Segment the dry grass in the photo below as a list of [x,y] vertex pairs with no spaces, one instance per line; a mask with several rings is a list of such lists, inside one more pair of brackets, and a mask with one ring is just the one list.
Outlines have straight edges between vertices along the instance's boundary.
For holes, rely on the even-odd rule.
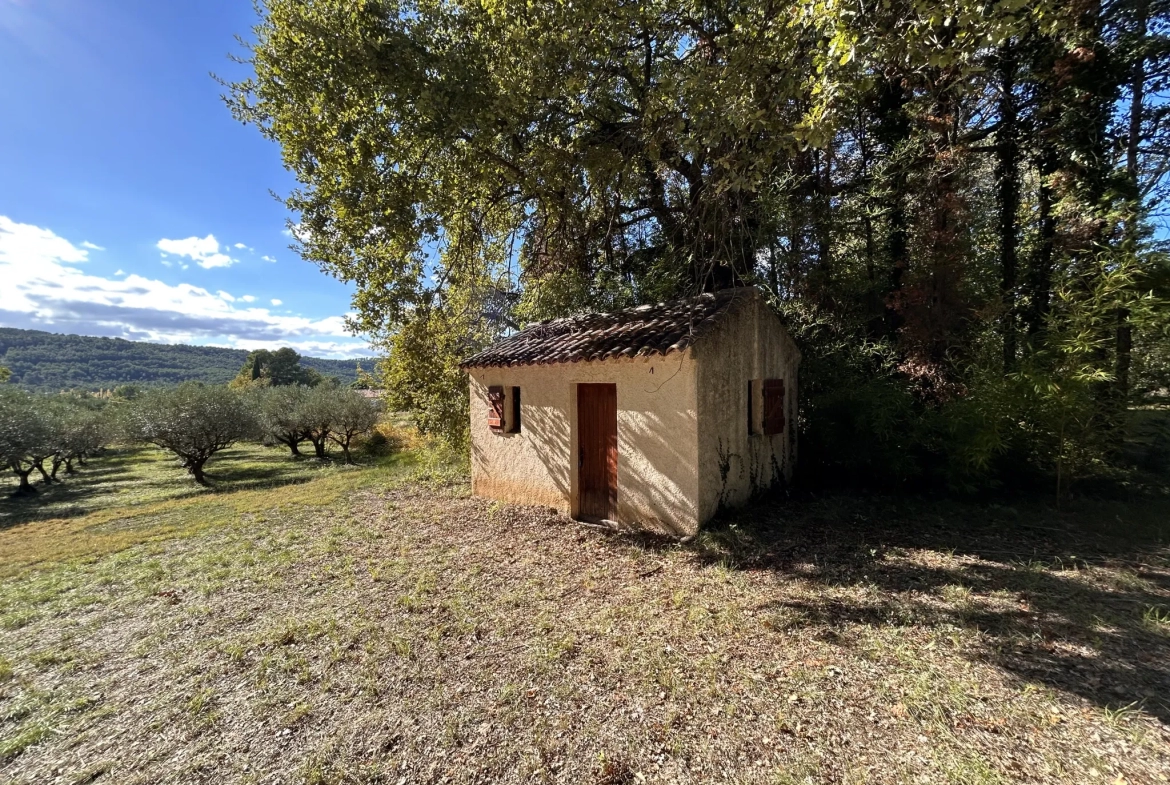
[[[141,531],[137,543],[64,546],[65,561],[8,559],[8,543],[46,520],[0,531],[0,551],[12,571],[0,592],[0,779],[17,783],[156,782],[323,783],[848,783],[1165,782],[1170,769],[1170,569],[1166,505],[1084,507],[1077,518],[1045,511],[884,500],[830,500],[757,506],[687,546],[617,537],[585,529],[541,509],[505,506],[467,497],[462,486],[402,479],[378,467],[279,487],[173,501],[189,522],[178,525],[144,507],[90,513]],[[57,528],[41,542],[83,536],[84,528]],[[196,525],[201,502],[219,510]]]

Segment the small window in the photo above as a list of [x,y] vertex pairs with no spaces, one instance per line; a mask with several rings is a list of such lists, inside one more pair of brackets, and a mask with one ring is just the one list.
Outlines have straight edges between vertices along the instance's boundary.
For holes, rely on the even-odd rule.
[[509,423],[508,432],[513,433],[521,433],[521,389],[518,385],[511,388],[511,417]]
[[765,435],[775,435],[783,432],[785,426],[784,405],[784,379],[765,379],[762,386],[763,398],[763,430]]
[[488,415],[488,424],[491,429],[498,432],[503,430],[504,424],[505,398],[504,386],[490,386],[488,389],[488,402],[489,406]]

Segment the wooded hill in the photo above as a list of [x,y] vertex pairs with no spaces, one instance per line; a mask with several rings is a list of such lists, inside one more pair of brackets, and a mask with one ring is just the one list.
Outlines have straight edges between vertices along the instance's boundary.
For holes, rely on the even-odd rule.
[[[173,345],[128,341],[123,339],[59,334],[11,328],[0,328],[0,365],[8,367],[13,374],[9,382],[34,391],[53,391],[76,388],[93,390],[111,388],[121,384],[152,385],[169,385],[187,381],[199,381],[212,384],[225,384],[233,379],[248,356],[248,351],[223,348],[186,345]],[[336,376],[346,385],[356,378],[356,360],[336,360],[302,357],[301,364],[326,376]],[[365,361],[365,367],[372,367],[372,361]]]

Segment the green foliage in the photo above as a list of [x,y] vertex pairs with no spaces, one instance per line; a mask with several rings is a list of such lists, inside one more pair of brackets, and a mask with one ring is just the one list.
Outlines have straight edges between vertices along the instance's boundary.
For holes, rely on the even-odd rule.
[[365,371],[360,362],[358,362],[355,369],[356,373],[356,379],[349,385],[351,389],[360,390],[372,390],[377,389],[377,381],[375,377],[366,371]]
[[0,384],[6,383],[10,380],[11,376],[11,370],[5,366],[0,365]]
[[[225,384],[231,381],[248,355],[246,351],[213,347],[155,344],[118,339],[55,334],[39,331],[0,327],[0,359],[11,371],[10,382],[28,390],[48,392],[79,388],[91,391],[104,390],[126,385],[139,387],[172,385],[187,381],[197,381],[209,384]],[[302,365],[323,375],[336,375],[346,383],[354,378],[353,361],[301,358]]]
[[262,438],[287,445],[294,457],[300,457],[299,443],[311,441],[317,458],[326,458],[329,441],[335,443],[342,449],[345,462],[352,463],[351,447],[355,438],[374,429],[378,422],[379,408],[377,402],[353,390],[329,383],[324,383],[312,388],[301,385],[292,385],[253,388],[249,392],[249,399],[255,413]]
[[333,415],[329,438],[342,449],[345,463],[352,464],[350,449],[355,437],[371,432],[379,421],[379,408],[376,401],[368,398],[353,390],[331,386]]
[[1041,472],[1066,481],[1117,464],[1127,404],[1166,389],[1170,319],[1166,255],[1150,227],[1167,187],[1170,112],[1156,99],[1170,64],[1170,3],[1135,1],[1082,6],[1056,2],[859,4],[804,1],[782,15],[766,4],[646,3],[366,3],[265,0],[250,55],[254,77],[228,87],[232,112],[277,142],[301,185],[289,198],[303,257],[357,286],[352,326],[369,333],[387,354],[379,369],[391,406],[410,410],[419,429],[461,445],[466,439],[466,382],[456,362],[524,321],[611,308],[751,282],[766,289],[802,345],[802,462],[808,479],[981,488]]
[[135,399],[143,391],[139,386],[131,384],[122,384],[114,388],[110,394],[111,399],[127,401]]
[[211,456],[256,433],[257,425],[251,408],[241,394],[227,388],[188,382],[171,389],[149,391],[130,404],[126,420],[129,435],[135,439],[153,444],[176,455],[184,467],[198,483],[206,485],[203,467]]
[[379,367],[387,403],[391,409],[409,412],[416,428],[423,434],[440,436],[453,446],[465,446],[467,440],[469,395],[466,375],[458,368],[458,362],[486,343],[485,337],[476,338],[474,321],[460,318],[455,309],[419,309],[410,321],[400,327],[385,342],[386,355]]
[[32,394],[12,387],[0,388],[0,464],[14,472],[20,480],[18,495],[35,492],[28,477],[36,469],[46,484],[57,480],[58,469],[64,465],[67,473],[72,473],[74,460],[82,460],[100,450],[111,437],[111,419],[100,400],[88,396],[62,395],[53,396]]
[[251,398],[250,403],[257,418],[257,423],[263,439],[283,444],[290,449],[292,456],[297,457],[301,455],[299,445],[308,439],[303,410],[309,394],[309,388],[299,385],[285,385],[273,387],[259,387],[250,391]]
[[33,493],[28,477],[34,467],[34,462],[46,456],[53,438],[52,423],[40,402],[32,395],[16,389],[0,387],[0,461],[18,475],[20,482],[18,493]]
[[301,355],[287,346],[274,351],[262,349],[250,352],[232,383],[234,387],[253,385],[287,386],[294,385],[315,386],[323,381],[323,376],[315,370],[301,365]]

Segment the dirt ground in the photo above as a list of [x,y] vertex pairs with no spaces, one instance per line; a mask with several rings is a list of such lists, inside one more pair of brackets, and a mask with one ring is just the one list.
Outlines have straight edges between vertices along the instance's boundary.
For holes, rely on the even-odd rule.
[[1078,513],[921,500],[837,499],[776,502],[750,508],[687,546],[590,530],[543,509],[506,506],[468,497],[463,486],[404,482],[361,490],[328,506],[241,512],[234,522],[182,537],[156,539],[110,554],[31,568],[4,580],[0,599],[0,780],[15,783],[714,783],[1159,783],[1170,779],[1170,505],[1083,504]]

